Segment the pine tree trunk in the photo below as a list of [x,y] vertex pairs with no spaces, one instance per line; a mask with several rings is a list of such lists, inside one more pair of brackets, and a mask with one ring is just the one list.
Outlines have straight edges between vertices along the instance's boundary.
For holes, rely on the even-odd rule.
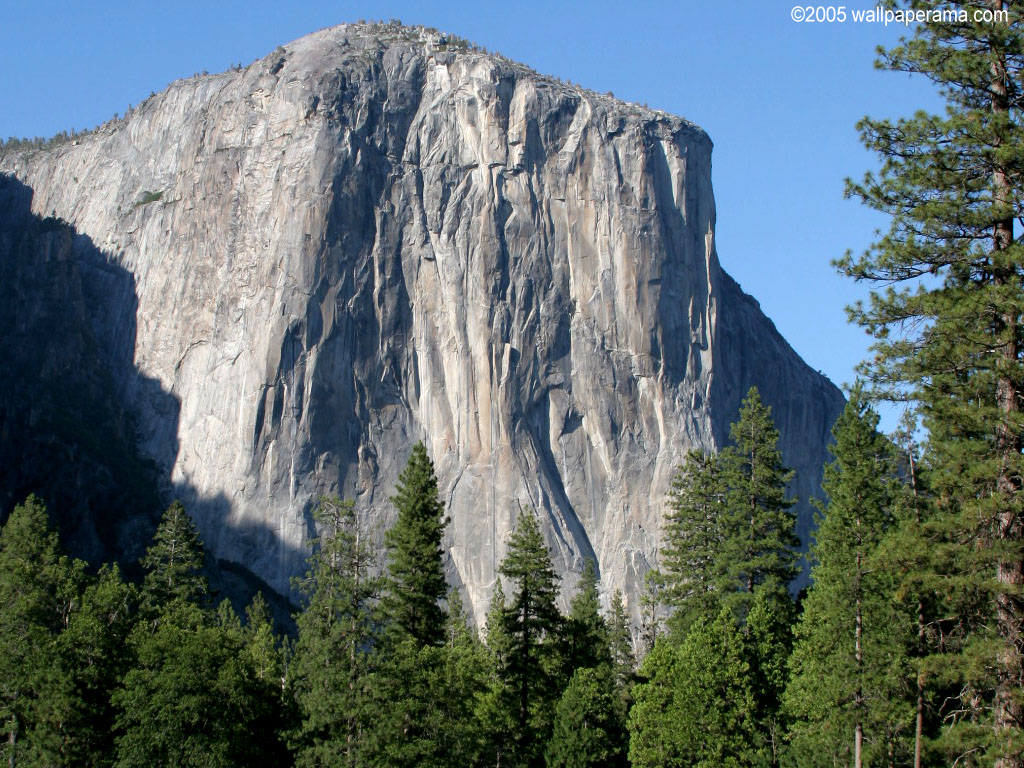
[[[861,556],[858,551],[856,558],[856,594],[855,631],[855,641],[856,683],[855,698],[857,717],[855,728],[854,759],[854,768],[862,768],[863,723],[863,692],[861,683],[862,677],[862,610],[860,592]],[[857,520],[858,528],[861,521]]]
[[[925,678],[923,670],[919,670],[917,678],[916,718],[915,727],[914,762],[914,768],[921,768],[922,764],[923,728],[924,718],[924,688]],[[923,655],[925,630],[923,601],[918,600],[918,641],[919,657]]]
[[[918,671],[916,682],[917,687],[914,752],[914,768],[922,768],[924,709],[924,692],[925,678],[923,669]],[[914,501],[915,519],[919,529],[921,524],[921,513],[918,501],[918,489],[916,479],[916,467],[912,438],[908,431],[908,440],[907,451],[910,476],[911,489]],[[923,658],[925,649],[925,611],[923,599],[919,597],[917,603],[917,649],[918,659]]]
[[8,747],[9,751],[8,760],[8,768],[15,768],[15,751],[17,738],[18,726],[17,715],[11,715],[11,726],[8,738]]
[[[997,566],[997,578],[1000,589],[996,597],[996,615],[998,631],[1003,643],[995,693],[994,716],[996,733],[1006,732],[1007,753],[1022,745],[1012,743],[1012,734],[1024,720],[1024,713],[1014,695],[1024,682],[1020,649],[1024,636],[1016,597],[1024,583],[1024,563],[1018,558],[1001,558]],[[996,396],[1000,418],[996,433],[996,449],[1001,460],[1001,468],[997,481],[997,497],[1005,501],[997,514],[996,542],[1019,541],[1024,537],[1024,522],[1019,519],[1012,507],[1014,497],[1022,489],[1015,465],[1021,454],[1021,437],[1011,424],[1016,421],[1019,393],[1009,372],[1021,363],[1016,314],[1009,312],[1000,316],[1004,339],[1002,355],[1007,371],[1002,373],[997,381]],[[993,202],[998,207],[1005,207],[1010,213],[995,223],[993,231],[993,274],[996,285],[1019,282],[1014,267],[1001,264],[1000,253],[1010,247],[1013,241],[1012,184],[1006,169],[997,165],[993,172]],[[992,58],[992,111],[1005,114],[1009,107],[1005,56],[1000,52]],[[996,761],[996,768],[1021,768],[1022,761],[1008,756]],[[991,0],[992,11],[1002,11],[1004,4],[1001,0]]]

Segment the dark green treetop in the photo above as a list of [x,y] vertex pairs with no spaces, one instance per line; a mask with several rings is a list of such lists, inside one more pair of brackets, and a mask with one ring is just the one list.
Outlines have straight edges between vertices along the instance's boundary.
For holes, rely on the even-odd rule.
[[510,602],[502,614],[502,623],[509,642],[508,655],[499,672],[510,698],[509,704],[514,724],[513,744],[510,756],[513,764],[530,765],[541,759],[543,745],[551,726],[553,706],[559,690],[555,682],[558,642],[563,620],[557,608],[558,582],[544,539],[534,513],[528,511],[520,516],[499,570],[500,574],[508,579],[514,588]]
[[720,554],[726,510],[726,490],[719,457],[691,450],[673,479],[665,525],[666,545],[662,552],[662,564],[665,580],[664,600],[674,608],[668,623],[672,631],[684,634],[698,618],[713,619],[721,596],[723,563]]
[[140,562],[145,571],[141,595],[144,609],[149,612],[158,610],[175,600],[198,603],[205,598],[208,592],[207,580],[203,574],[204,550],[197,529],[181,502],[176,500],[165,511],[151,543]]
[[385,608],[391,620],[400,630],[424,645],[439,645],[443,642],[445,618],[440,604],[447,592],[443,566],[442,538],[447,521],[439,494],[433,465],[422,442],[418,442],[414,447],[407,464],[400,476],[396,493],[392,500],[398,510],[397,522],[386,533],[388,552],[388,579],[386,583]]
[[787,496],[786,487],[796,473],[784,466],[778,445],[779,433],[772,420],[770,408],[763,403],[755,386],[751,388],[741,406],[737,420],[730,427],[730,445],[720,453],[721,469],[728,491],[723,527],[721,555],[724,583],[721,591],[726,602],[744,611],[749,609],[755,585],[769,582],[784,590],[797,573],[796,565],[798,540],[794,534],[795,516],[792,510],[796,500]]

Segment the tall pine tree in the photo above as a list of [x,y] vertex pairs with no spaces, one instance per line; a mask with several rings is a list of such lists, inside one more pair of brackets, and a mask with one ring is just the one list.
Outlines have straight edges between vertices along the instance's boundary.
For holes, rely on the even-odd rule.
[[872,360],[864,367],[882,396],[911,399],[919,404],[928,431],[936,509],[922,532],[929,542],[931,569],[943,583],[944,614],[957,617],[944,640],[946,678],[963,693],[944,710],[946,746],[950,760],[1010,768],[1024,765],[1024,479],[1024,248],[1016,227],[1024,208],[1024,63],[1023,4],[1019,2],[929,2],[910,0],[893,4],[932,12],[906,41],[882,54],[881,67],[921,75],[937,85],[947,107],[942,115],[921,113],[897,121],[865,119],[860,125],[863,140],[883,161],[881,171],[849,185],[849,193],[892,218],[889,230],[862,257],[846,256],[837,266],[851,277],[878,285],[868,304],[852,307],[852,317],[877,337]]
[[3,737],[0,753],[9,765],[60,765],[65,759],[68,721],[73,718],[74,685],[61,653],[60,636],[76,606],[83,579],[82,563],[69,561],[60,551],[57,534],[50,526],[45,505],[34,495],[14,509],[0,532],[0,730]]
[[727,488],[716,574],[721,574],[719,591],[724,604],[732,608],[743,619],[752,604],[755,587],[764,583],[783,593],[796,574],[796,548],[799,543],[794,533],[795,517],[792,509],[796,500],[787,497],[786,488],[795,473],[784,465],[778,445],[779,434],[772,420],[770,408],[763,403],[756,387],[751,387],[741,406],[737,420],[730,427],[730,443],[718,457],[722,481]]
[[710,620],[715,616],[723,585],[720,570],[723,565],[721,554],[725,510],[726,488],[719,458],[699,451],[691,451],[673,479],[665,525],[666,546],[662,553],[662,565],[666,583],[665,600],[674,609],[668,623],[672,631],[684,634],[699,617]]
[[[828,503],[817,503],[821,513],[811,553],[813,580],[797,630],[797,643],[792,660],[792,679],[787,692],[787,708],[793,718],[794,751],[802,765],[830,765],[848,755],[854,768],[883,761],[891,750],[906,754],[912,716],[905,695],[909,674],[907,647],[915,633],[912,617],[894,601],[895,582],[892,570],[879,563],[879,547],[895,520],[903,492],[892,445],[877,430],[878,416],[868,407],[860,393],[855,390],[834,428],[833,462],[826,466],[823,487]],[[898,732],[901,744],[893,744],[890,739]]]
[[414,447],[407,464],[400,476],[396,493],[392,500],[398,511],[397,522],[385,533],[388,552],[388,575],[384,601],[389,620],[401,631],[409,635],[419,645],[439,645],[444,641],[445,618],[440,605],[447,592],[443,566],[442,539],[447,520],[444,515],[444,506],[440,499],[433,465],[422,442],[418,442]]
[[146,572],[141,593],[143,608],[146,612],[158,612],[174,600],[197,602],[207,597],[208,584],[203,574],[204,552],[196,526],[180,501],[175,500],[164,513],[153,539],[140,563]]
[[322,498],[313,515],[320,529],[305,577],[295,584],[309,601],[296,618],[298,637],[289,669],[290,688],[303,722],[291,739],[298,766],[338,765],[343,766],[365,765],[371,748],[369,736],[380,714],[375,710],[371,678],[379,662],[374,655],[379,639],[379,617],[376,603],[380,593],[381,577],[373,575],[374,557],[370,543],[360,527],[352,502],[330,497]]
[[763,750],[759,749],[755,732],[755,704],[743,637],[730,610],[724,609],[711,624],[700,618],[680,643],[672,638],[661,638],[643,662],[640,673],[641,682],[635,688],[636,701],[629,715],[630,746],[629,759],[633,768],[717,768],[721,766],[735,768],[764,763]]
[[509,765],[533,766],[542,763],[543,747],[551,728],[554,704],[560,689],[556,682],[557,650],[562,618],[556,606],[558,583],[548,550],[534,513],[528,511],[520,516],[499,571],[513,586],[510,603],[502,613],[503,632],[508,637],[508,652],[499,671],[507,692],[514,726]]

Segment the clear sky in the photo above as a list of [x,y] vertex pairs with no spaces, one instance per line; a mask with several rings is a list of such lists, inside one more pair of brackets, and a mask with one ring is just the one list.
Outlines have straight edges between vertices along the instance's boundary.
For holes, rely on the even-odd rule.
[[[552,0],[417,2],[393,0],[283,2],[218,0],[166,2],[3,0],[0,58],[0,136],[48,136],[65,129],[93,127],[178,78],[249,62],[306,33],[347,21],[394,18],[455,33],[543,72],[685,117],[702,126],[714,140],[713,177],[717,207],[716,245],[723,266],[754,297],[801,356],[838,384],[853,381],[855,365],[867,354],[869,338],[846,322],[844,306],[866,293],[835,273],[829,262],[849,249],[862,251],[886,220],[843,197],[844,177],[860,177],[876,160],[860,146],[855,124],[863,115],[895,117],[940,104],[926,82],[874,69],[875,46],[893,44],[906,29],[852,20],[851,10],[874,8],[871,0],[850,0],[845,23],[795,23],[791,18],[792,1],[776,0],[569,3]],[[882,426],[895,426],[890,414]]]

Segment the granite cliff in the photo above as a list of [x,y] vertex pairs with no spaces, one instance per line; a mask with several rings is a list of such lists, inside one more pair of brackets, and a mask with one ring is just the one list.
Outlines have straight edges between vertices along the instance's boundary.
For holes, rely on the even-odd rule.
[[[747,387],[755,383],[775,412],[786,461],[797,469],[801,535],[806,536],[831,424],[843,403],[838,389],[804,364],[717,261],[709,136],[685,120],[560,83],[430,31],[394,26],[344,25],[301,38],[243,69],[178,81],[119,120],[63,146],[0,156],[0,170],[25,210],[0,222],[9,262],[32,257],[17,228],[60,220],[65,282],[84,281],[69,304],[82,317],[91,357],[138,438],[139,461],[152,463],[195,515],[208,546],[222,562],[240,565],[284,593],[303,567],[311,507],[323,492],[352,496],[378,534],[392,517],[388,496],[415,440],[423,439],[436,464],[450,516],[448,572],[482,619],[515,518],[529,507],[538,510],[559,571],[570,588],[586,557],[596,557],[604,588],[634,595],[657,551],[665,494],[675,467],[689,448],[721,446]],[[128,512],[88,540],[122,547],[133,531]]]

